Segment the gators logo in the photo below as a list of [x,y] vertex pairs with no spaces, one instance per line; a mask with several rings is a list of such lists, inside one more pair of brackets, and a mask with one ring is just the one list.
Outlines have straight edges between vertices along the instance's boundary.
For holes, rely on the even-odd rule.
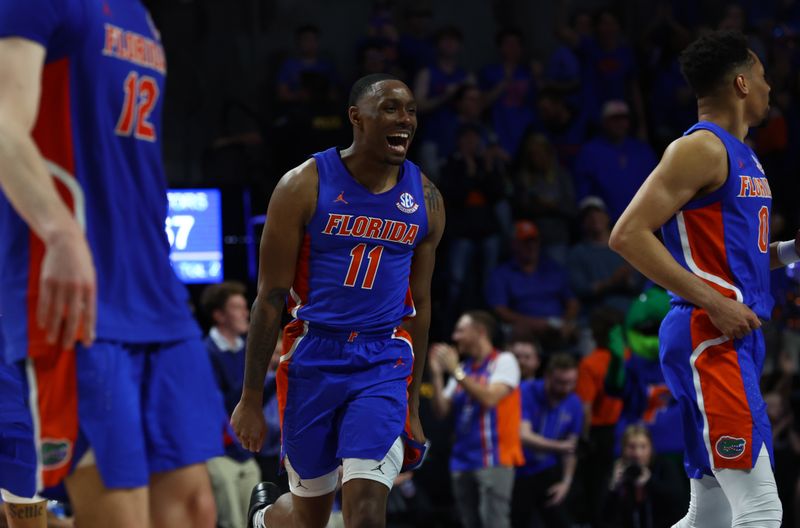
[[716,453],[721,457],[725,459],[734,459],[738,458],[744,454],[746,445],[746,439],[728,436],[721,436],[716,442],[715,447]]
[[54,469],[62,466],[70,460],[72,451],[72,446],[71,442],[65,439],[42,439],[41,451],[42,463],[45,469]]

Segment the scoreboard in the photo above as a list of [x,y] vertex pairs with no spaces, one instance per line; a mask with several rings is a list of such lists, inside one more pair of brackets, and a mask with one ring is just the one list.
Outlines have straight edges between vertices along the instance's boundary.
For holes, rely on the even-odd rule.
[[179,279],[185,283],[215,283],[223,281],[222,223],[221,218],[221,192],[217,189],[174,189],[168,191],[168,214],[164,225],[170,246],[170,257],[173,268]]

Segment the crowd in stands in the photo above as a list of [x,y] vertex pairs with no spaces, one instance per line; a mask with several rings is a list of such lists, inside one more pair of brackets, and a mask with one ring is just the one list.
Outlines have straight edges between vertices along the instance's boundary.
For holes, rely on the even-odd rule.
[[[702,2],[658,1],[642,27],[624,29],[620,15],[612,10],[574,11],[553,24],[559,43],[547,56],[531,57],[521,28],[504,28],[496,33],[496,60],[474,71],[464,65],[462,31],[454,26],[434,27],[431,9],[376,3],[364,36],[354,39],[357,76],[377,72],[391,72],[412,87],[418,103],[419,126],[410,156],[439,187],[447,204],[448,224],[437,264],[432,347],[424,399],[426,428],[435,442],[430,461],[412,478],[407,475],[392,495],[390,517],[397,526],[502,526],[485,520],[507,517],[514,527],[543,526],[668,526],[685,513],[689,490],[681,465],[681,438],[675,428],[678,415],[650,347],[657,328],[627,328],[623,355],[612,353],[615,325],[625,325],[626,314],[651,285],[607,246],[611,227],[654,166],[665,146],[696,121],[695,100],[679,71],[680,50],[700,33],[719,27],[744,31],[766,68],[772,88],[772,108],[766,123],[748,137],[768,174],[774,198],[772,238],[786,238],[798,224],[798,211],[790,206],[799,167],[791,148],[800,141],[799,6],[796,2],[742,2],[709,7]],[[308,24],[296,29],[296,50],[277,67],[274,97],[275,139],[273,162],[278,174],[302,161],[312,151],[348,143],[349,125],[342,110],[348,84],[319,45],[324,28]],[[769,350],[764,383],[779,459],[796,462],[800,456],[800,426],[793,420],[800,407],[797,373],[800,356],[799,276],[792,270],[774,273],[775,319],[765,328]],[[480,440],[476,415],[497,429],[509,398],[517,398],[522,420],[512,439],[495,437],[494,462],[469,445]],[[787,523],[794,522],[798,473],[779,463],[777,473]],[[484,380],[485,393],[456,382],[455,373]],[[629,347],[630,329],[641,338]]]
[[[626,327],[628,310],[652,286],[607,246],[611,228],[668,145],[696,121],[695,99],[679,72],[678,53],[695,37],[716,27],[744,31],[766,68],[772,88],[772,108],[766,122],[748,136],[770,179],[774,202],[771,236],[777,240],[792,235],[799,218],[790,198],[796,189],[797,157],[790,154],[800,138],[800,46],[800,4],[789,1],[755,2],[743,0],[709,7],[705,2],[658,1],[634,33],[614,10],[574,11],[553,24],[559,43],[547,56],[528,54],[523,30],[507,27],[496,32],[496,60],[473,70],[464,65],[462,31],[453,25],[434,28],[431,10],[376,3],[365,35],[355,40],[358,73],[391,72],[412,87],[418,103],[419,126],[410,156],[439,187],[447,205],[448,223],[436,271],[434,323],[425,405],[430,406],[423,419],[435,443],[429,463],[395,490],[389,514],[397,526],[504,526],[495,519],[507,517],[512,526],[669,526],[685,513],[689,486],[682,468],[678,415],[653,353],[658,328]],[[318,46],[322,28],[310,25],[297,29],[295,54],[278,67],[275,99],[283,147],[275,160],[279,173],[302,161],[312,151],[347,142],[349,126],[341,110],[348,84]],[[800,452],[798,361],[800,357],[799,277],[793,269],[774,273],[775,317],[766,329],[769,351],[763,386],[774,423],[777,458],[797,462]],[[513,439],[494,437],[495,451],[481,456],[478,426],[515,430],[501,424],[508,398],[516,399],[522,415]],[[777,473],[787,525],[792,525],[800,491],[797,472],[784,466]],[[625,352],[613,353],[614,325],[625,327]],[[475,388],[456,378],[482,378],[484,386]]]

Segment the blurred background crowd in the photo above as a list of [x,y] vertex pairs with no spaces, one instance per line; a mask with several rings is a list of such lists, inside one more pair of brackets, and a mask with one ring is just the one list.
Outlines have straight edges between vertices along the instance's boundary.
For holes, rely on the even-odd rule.
[[[688,485],[682,466],[680,422],[657,363],[657,329],[669,300],[607,247],[610,229],[669,143],[696,121],[695,99],[679,73],[679,52],[702,32],[720,28],[741,30],[765,66],[772,89],[770,117],[747,137],[768,175],[773,194],[772,239],[792,239],[800,217],[795,201],[800,185],[800,2],[793,0],[536,0],[347,0],[332,2],[305,0],[145,0],[162,35],[169,66],[163,134],[167,174],[173,188],[222,188],[225,278],[239,282],[190,287],[199,316],[211,331],[207,340],[229,413],[239,398],[249,304],[255,294],[252,256],[269,195],[280,176],[315,152],[334,145],[346,148],[351,137],[345,100],[352,81],[365,74],[388,71],[411,86],[418,103],[419,125],[410,156],[439,187],[446,203],[448,219],[433,285],[432,349],[423,394],[423,424],[434,445],[428,461],[416,474],[402,474],[389,500],[390,526],[491,526],[480,519],[506,507],[515,526],[669,527],[687,511]],[[768,353],[762,384],[773,425],[778,488],[784,505],[784,526],[800,526],[798,471],[800,455],[800,269],[773,272],[774,317],[764,329]],[[255,481],[275,478],[279,438],[274,382],[264,388],[270,439],[255,460],[229,439],[229,455],[211,470],[223,479],[214,492],[232,510]],[[481,455],[487,448],[470,428],[481,412],[502,423],[504,401],[483,401],[447,381],[459,367],[469,375],[517,382],[523,419],[516,438],[501,437],[497,424],[489,439],[514,448],[494,462]],[[490,500],[483,496],[487,484],[506,477],[483,470],[512,466],[513,494]],[[220,506],[220,526],[241,526],[238,515]]]

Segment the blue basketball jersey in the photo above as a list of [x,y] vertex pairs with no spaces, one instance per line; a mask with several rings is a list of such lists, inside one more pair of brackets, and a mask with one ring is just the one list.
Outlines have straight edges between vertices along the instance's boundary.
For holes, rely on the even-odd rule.
[[[689,129],[685,135],[701,130],[707,130],[715,134],[725,145],[728,155],[729,175],[723,186],[708,195],[687,203],[662,228],[664,243],[677,262],[725,296],[747,304],[761,319],[769,319],[774,301],[770,292],[769,271],[769,227],[772,195],[765,173],[754,152],[745,144],[717,125],[709,122],[699,122]],[[684,300],[675,296],[674,303],[689,304]]]
[[397,185],[381,194],[372,194],[349,174],[335,147],[314,155],[319,176],[318,194],[316,210],[306,229],[306,234],[297,265],[297,270],[290,296],[289,308],[294,317],[319,325],[338,329],[363,331],[392,329],[406,317],[415,315],[409,285],[410,269],[414,248],[427,235],[427,219],[420,169],[407,159],[399,170]]
[[[20,37],[37,42],[46,48],[39,113],[33,136],[60,193],[86,231],[98,275],[98,339],[135,343],[174,341],[200,335],[187,307],[187,292],[174,275],[169,262],[169,248],[164,224],[167,211],[166,185],[159,140],[166,65],[158,31],[140,0],[0,0],[0,37]],[[46,345],[35,321],[38,278],[44,247],[0,193],[0,286],[7,310],[3,318],[8,360],[17,360]]]

